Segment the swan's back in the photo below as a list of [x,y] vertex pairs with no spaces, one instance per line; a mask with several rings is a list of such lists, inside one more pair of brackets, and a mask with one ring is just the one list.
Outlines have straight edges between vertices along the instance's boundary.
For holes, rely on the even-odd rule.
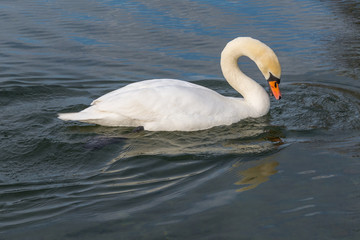
[[118,97],[119,96],[123,94],[133,94],[139,92],[150,90],[160,89],[164,87],[175,88],[193,88],[195,89],[204,88],[204,87],[184,81],[173,79],[151,79],[153,80],[148,80],[134,83],[130,84],[116,90],[110,92],[100,97],[92,102],[91,105],[98,103],[96,102],[108,101]]
[[143,126],[145,130],[160,131],[172,131],[176,130],[183,131],[188,131],[206,129],[216,125],[227,125],[232,123],[238,121],[246,115],[246,109],[243,109],[242,114],[239,114],[236,109],[242,100],[223,96],[212,90],[198,85],[183,81],[171,79],[154,79],[131,84],[104,95],[93,101],[90,107],[78,113],[60,114],[59,118],[66,120],[72,120],[98,124],[108,126]]

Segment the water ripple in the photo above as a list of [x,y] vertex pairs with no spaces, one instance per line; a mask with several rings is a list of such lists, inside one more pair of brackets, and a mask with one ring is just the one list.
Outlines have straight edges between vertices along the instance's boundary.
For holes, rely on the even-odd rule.
[[[0,193],[0,238],[18,239],[29,238],[67,239],[122,238],[126,239],[157,238],[238,238],[239,234],[244,238],[310,239],[315,233],[320,238],[356,238],[359,232],[359,159],[360,102],[358,78],[359,73],[358,9],[356,1],[209,1],[205,0],[163,1],[110,1],[106,0],[80,1],[4,1],[0,3],[1,36],[0,103]],[[275,50],[282,65],[283,73],[281,87],[283,98],[280,102],[272,100],[270,113],[260,119],[247,119],[235,124],[192,133],[141,132],[133,133],[131,128],[109,128],[81,123],[63,122],[57,119],[57,112],[79,111],[89,105],[92,100],[110,91],[135,81],[154,78],[179,78],[198,83],[227,96],[239,96],[222,78],[219,63],[220,52],[226,43],[237,36],[251,36],[262,40]],[[240,58],[240,67],[255,79],[264,79],[254,63]]]
[[272,114],[274,116],[273,124],[285,126],[290,130],[306,130],[325,129],[329,130],[354,129],[360,129],[360,96],[357,91],[351,90],[337,86],[333,86],[328,84],[314,83],[304,83],[292,83],[290,86],[285,84],[283,88],[286,93],[283,97],[282,102],[274,106]]

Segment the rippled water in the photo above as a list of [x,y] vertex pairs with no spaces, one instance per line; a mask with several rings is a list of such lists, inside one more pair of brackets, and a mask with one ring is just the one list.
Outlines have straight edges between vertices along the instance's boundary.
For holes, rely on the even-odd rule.
[[[0,1],[0,110],[0,239],[358,239],[360,235],[360,85],[359,81],[360,59],[359,4],[357,0],[343,1],[292,0],[278,1],[116,1],[99,0],[85,1],[9,1]],[[262,40],[272,47],[277,54],[283,69],[281,87],[283,98],[279,102],[272,100],[270,114],[258,119],[247,119],[235,124],[196,132],[133,132],[131,128],[111,128],[72,122],[61,122],[56,113],[82,110],[95,98],[129,83],[152,78],[177,78],[203,85],[228,96],[239,96],[223,79],[219,65],[219,55],[225,43],[238,36],[251,36]],[[241,69],[266,86],[255,64],[246,59],[240,59]]]

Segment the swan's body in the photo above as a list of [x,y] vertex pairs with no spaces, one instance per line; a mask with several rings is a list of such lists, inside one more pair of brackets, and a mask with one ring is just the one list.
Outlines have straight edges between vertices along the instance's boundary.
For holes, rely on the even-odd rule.
[[[255,118],[265,115],[269,111],[270,103],[269,96],[261,86],[241,72],[237,64],[237,59],[244,55],[255,61],[265,77],[270,82],[279,82],[281,72],[280,65],[274,52],[264,44],[255,39],[239,37],[228,43],[221,54],[221,65],[224,76],[232,87],[238,91],[244,98],[225,97],[210,89],[184,81],[169,79],[159,79],[149,80],[133,83],[104,95],[92,102],[91,106],[78,113],[67,113],[59,114],[59,119],[93,123],[106,126],[143,126],[145,130],[156,131],[192,131],[206,129],[221,125],[229,125],[249,117]],[[280,93],[275,83],[275,98],[280,99]]]

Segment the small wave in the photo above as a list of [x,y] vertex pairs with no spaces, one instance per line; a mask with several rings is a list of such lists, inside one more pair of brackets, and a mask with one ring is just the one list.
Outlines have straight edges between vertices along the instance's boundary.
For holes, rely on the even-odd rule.
[[272,124],[284,126],[289,130],[302,131],[320,129],[331,130],[360,129],[360,97],[358,93],[347,89],[329,85],[322,84],[302,83],[294,83],[290,84],[284,85],[283,90],[286,94],[279,104],[273,106],[272,113]]
[[[8,229],[50,219],[72,211],[91,211],[95,209],[103,213],[103,217],[112,217],[124,216],[162,203],[168,200],[182,195],[224,172],[227,167],[224,161],[236,159],[253,157],[266,154],[277,149],[283,135],[281,129],[269,128],[266,117],[259,120],[250,119],[230,126],[192,133],[143,132],[133,133],[125,128],[107,128],[99,126],[80,125],[74,126],[47,124],[50,128],[44,128],[43,137],[31,138],[27,136],[16,137],[24,143],[22,152],[14,153],[14,158],[9,159],[2,166],[2,175],[7,178],[0,186],[4,191],[0,203],[6,210],[1,211],[0,229]],[[116,209],[116,214],[107,213],[107,209]],[[57,132],[62,132],[61,141],[56,134],[52,137]],[[17,160],[16,156],[24,156],[24,161]],[[95,143],[98,147],[87,148]],[[111,141],[112,136],[117,141]],[[9,150],[19,148],[15,146]]]

